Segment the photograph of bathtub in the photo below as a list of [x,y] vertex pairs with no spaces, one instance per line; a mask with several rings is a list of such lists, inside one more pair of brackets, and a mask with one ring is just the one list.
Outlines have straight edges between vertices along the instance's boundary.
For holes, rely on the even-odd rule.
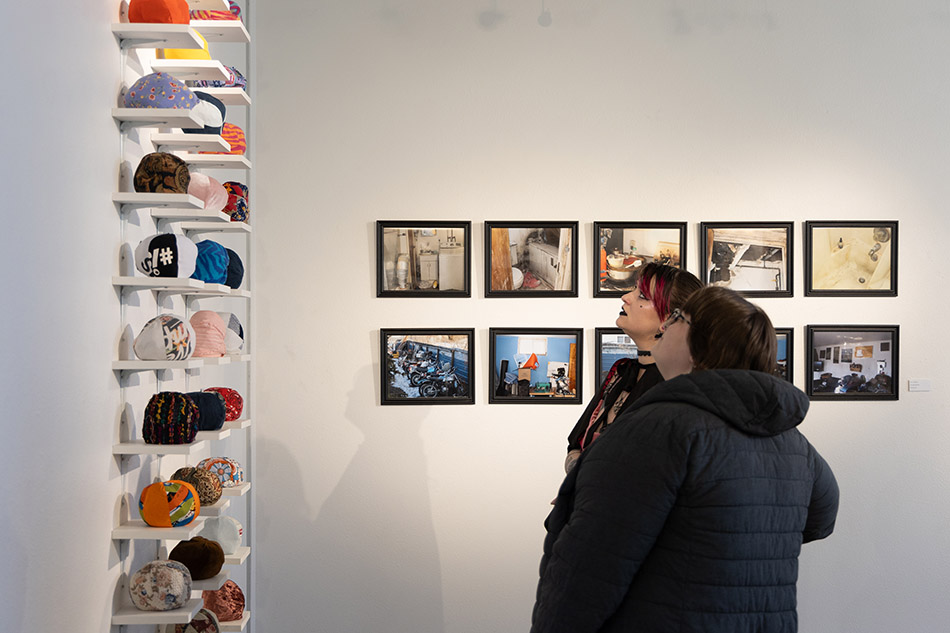
[[685,268],[686,254],[686,222],[645,223],[635,222],[618,223],[614,222],[594,222],[593,267],[594,274],[593,285],[595,297],[618,297],[636,288],[639,272],[643,266],[651,262]]
[[577,297],[577,222],[498,222],[486,221],[485,226],[485,264],[486,274],[485,297],[512,296],[522,296]]
[[701,260],[701,279],[708,284],[728,287],[746,296],[753,297],[791,297],[793,293],[792,276],[793,231],[791,222],[747,222],[743,223],[701,223],[700,230],[703,253]]
[[489,328],[489,360],[492,383],[489,398],[489,404],[506,403],[577,404],[582,402],[582,355],[583,329],[577,328]]
[[411,296],[442,297],[470,297],[471,243],[471,222],[427,221],[376,221],[376,256],[377,297]]
[[897,296],[897,271],[898,221],[806,221],[804,225],[805,279],[805,296]]
[[899,379],[899,325],[807,325],[805,347],[808,358],[806,364],[806,394],[813,400],[897,400]]

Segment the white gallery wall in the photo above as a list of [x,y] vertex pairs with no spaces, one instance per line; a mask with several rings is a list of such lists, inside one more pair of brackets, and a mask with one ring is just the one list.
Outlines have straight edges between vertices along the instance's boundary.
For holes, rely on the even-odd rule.
[[[259,359],[258,498],[258,617],[270,627],[337,633],[441,631],[456,633],[528,630],[546,513],[561,479],[567,435],[582,406],[487,405],[489,326],[585,327],[584,400],[593,395],[593,327],[612,326],[620,301],[591,298],[592,221],[689,221],[689,268],[696,272],[699,221],[795,221],[795,298],[760,300],[777,325],[795,328],[795,383],[804,386],[803,325],[830,323],[901,324],[900,401],[815,403],[803,429],[838,473],[842,502],[837,531],[829,540],[806,547],[801,560],[800,617],[803,632],[944,632],[950,615],[950,540],[948,374],[939,342],[948,300],[941,293],[948,229],[950,142],[950,4],[935,0],[848,2],[729,0],[714,3],[545,0],[553,24],[540,27],[541,2],[507,0],[328,2],[273,0],[257,12],[258,120]],[[376,299],[374,223],[377,219],[473,220],[473,296],[469,299]],[[475,327],[477,405],[451,407],[380,407],[379,327]],[[895,219],[900,221],[899,298],[804,298],[800,222],[829,219]],[[578,299],[485,299],[484,220],[578,220],[581,224]],[[930,378],[932,393],[907,393],[906,378]]]

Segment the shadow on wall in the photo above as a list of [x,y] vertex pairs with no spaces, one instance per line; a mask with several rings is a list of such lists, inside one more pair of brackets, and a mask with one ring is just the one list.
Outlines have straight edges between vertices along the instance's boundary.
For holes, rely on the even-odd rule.
[[[407,406],[404,417],[371,406],[373,374],[372,364],[360,370],[348,398],[345,417],[364,433],[364,440],[314,520],[305,504],[307,480],[314,471],[300,468],[286,442],[259,441],[260,469],[286,500],[277,516],[258,517],[260,542],[267,543],[268,558],[259,564],[268,571],[258,574],[259,608],[263,613],[278,604],[297,605],[288,612],[308,617],[306,621],[284,622],[278,609],[262,617],[276,628],[330,633],[437,632],[444,630],[441,567],[433,523],[425,458],[419,435],[421,421],[428,408]],[[333,451],[333,440],[315,424],[312,432],[299,435],[294,444],[318,442],[312,452],[316,460],[322,452]]]

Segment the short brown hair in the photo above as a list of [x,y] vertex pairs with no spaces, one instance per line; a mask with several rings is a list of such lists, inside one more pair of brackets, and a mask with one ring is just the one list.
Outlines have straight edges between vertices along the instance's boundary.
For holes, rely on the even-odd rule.
[[651,262],[644,267],[640,273],[637,285],[638,290],[651,302],[661,322],[665,321],[672,310],[683,307],[687,300],[694,292],[702,287],[702,282],[691,273],[679,268]]
[[737,293],[725,287],[707,286],[692,295],[683,308],[690,321],[688,343],[695,370],[716,369],[744,369],[772,373],[776,363],[776,334],[768,315],[759,307],[746,300]]

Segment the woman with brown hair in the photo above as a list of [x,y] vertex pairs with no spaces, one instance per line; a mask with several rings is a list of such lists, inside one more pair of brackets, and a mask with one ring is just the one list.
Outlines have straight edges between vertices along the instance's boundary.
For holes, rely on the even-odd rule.
[[665,381],[637,400],[583,455],[565,479],[549,517],[532,627],[534,633],[628,632],[793,633],[797,631],[796,586],[801,544],[826,537],[833,531],[838,505],[838,486],[829,466],[796,427],[807,413],[809,398],[791,384],[770,374],[775,362],[775,332],[766,313],[726,287],[706,287],[692,295],[683,307],[672,311],[652,352]]
[[592,443],[615,418],[645,392],[663,380],[652,359],[651,352],[662,323],[674,309],[681,308],[692,293],[703,286],[693,274],[678,268],[649,262],[640,272],[636,289],[623,295],[621,310],[615,324],[636,343],[638,356],[634,358],[623,358],[614,363],[597,393],[568,436],[568,451],[564,471],[569,472],[583,450]]

